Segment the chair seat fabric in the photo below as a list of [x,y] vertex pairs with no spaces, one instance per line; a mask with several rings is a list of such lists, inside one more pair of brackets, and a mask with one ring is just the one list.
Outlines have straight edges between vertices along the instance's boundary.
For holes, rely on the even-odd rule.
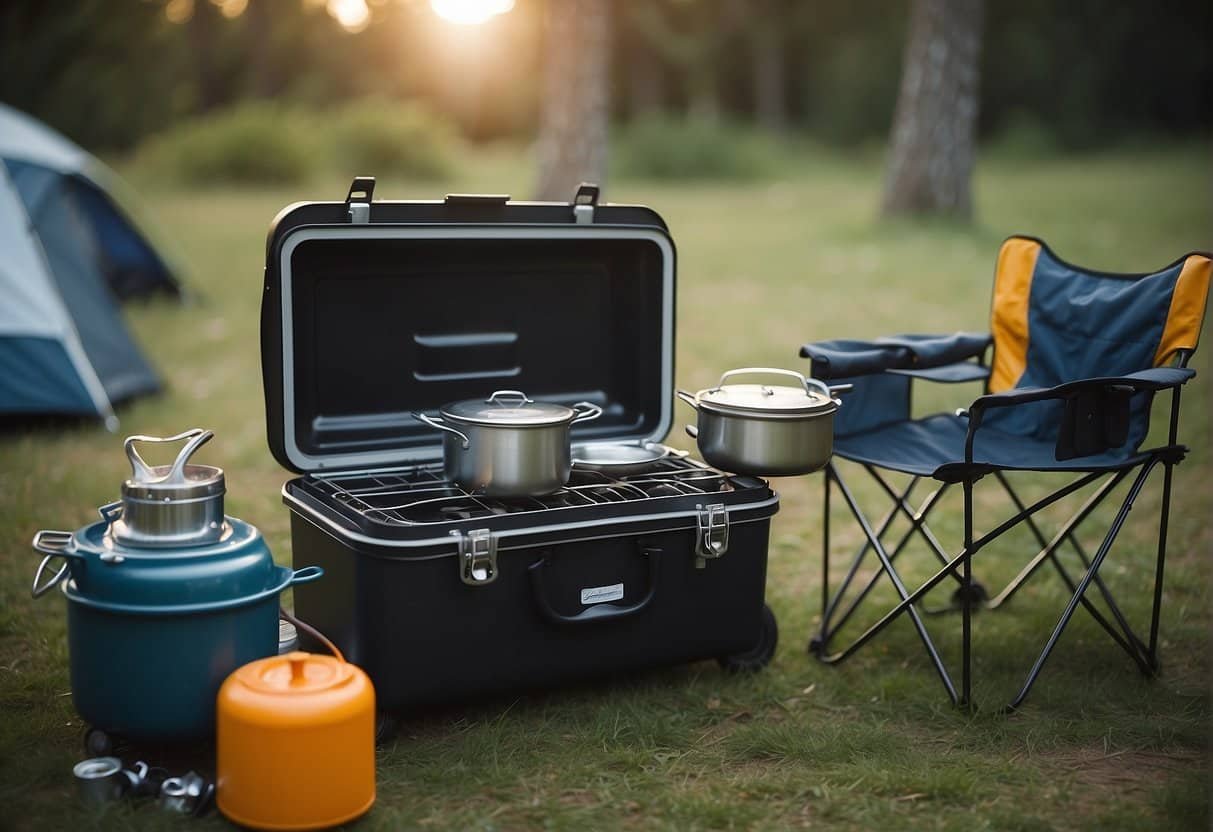
[[[963,416],[939,414],[921,419],[893,422],[863,433],[836,438],[834,453],[842,458],[915,475],[951,479],[946,473],[948,466],[964,465],[968,418]],[[985,424],[977,434],[974,449],[974,462],[1005,470],[1068,471],[1088,471],[1129,467],[1145,459],[1147,454],[1127,453],[1127,449],[1118,449],[1099,454],[1061,461],[1055,459],[1055,443],[1008,433]]]

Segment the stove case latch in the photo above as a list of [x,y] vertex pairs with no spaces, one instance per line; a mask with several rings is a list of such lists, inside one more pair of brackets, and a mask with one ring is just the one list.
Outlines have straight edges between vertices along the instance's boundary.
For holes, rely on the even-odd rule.
[[370,211],[375,185],[374,177],[356,177],[352,183],[346,198],[347,216],[351,224],[367,224],[370,220]]
[[698,510],[695,567],[699,569],[705,568],[707,559],[714,559],[726,554],[729,544],[729,526],[728,513],[723,503],[696,506]]
[[454,531],[450,533],[459,537],[459,560],[460,578],[465,584],[479,586],[489,584],[497,578],[498,573],[496,559],[496,539],[489,529],[478,529],[465,532]]

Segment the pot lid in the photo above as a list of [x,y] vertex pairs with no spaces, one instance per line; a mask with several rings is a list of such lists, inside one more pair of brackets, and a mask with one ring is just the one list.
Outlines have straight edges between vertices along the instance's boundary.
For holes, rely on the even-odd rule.
[[[770,368],[744,368],[724,373],[717,386],[696,393],[696,400],[700,405],[722,412],[742,412],[750,414],[772,416],[795,416],[831,412],[838,406],[827,387],[815,379],[807,379],[799,372]],[[754,383],[724,384],[725,380],[733,376],[762,374],[790,376],[800,381],[800,386],[761,384]]]
[[219,603],[255,596],[280,585],[290,575],[290,570],[276,565],[262,536],[255,528],[234,518],[228,518],[222,538],[209,544],[180,549],[161,550],[123,546],[108,533],[108,522],[95,523],[75,532],[67,556],[72,559],[70,593],[92,603],[150,607],[165,607]]
[[465,423],[492,426],[538,427],[571,422],[576,415],[574,408],[554,403],[535,401],[522,392],[513,390],[498,390],[483,400],[471,399],[446,405],[441,409],[444,416]]
[[278,696],[290,696],[331,692],[344,686],[362,673],[358,668],[335,657],[298,651],[249,662],[234,673],[236,680],[251,691]]

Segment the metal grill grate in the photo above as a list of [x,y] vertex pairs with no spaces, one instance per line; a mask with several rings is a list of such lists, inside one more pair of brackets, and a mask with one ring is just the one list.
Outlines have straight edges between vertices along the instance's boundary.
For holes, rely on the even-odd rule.
[[441,464],[376,471],[307,476],[301,482],[302,488],[325,504],[336,506],[365,520],[394,527],[406,527],[508,515],[554,511],[561,509],[735,491],[735,486],[730,476],[689,458],[666,457],[643,472],[620,477],[574,468],[569,484],[551,495],[504,499],[470,493],[444,478]]

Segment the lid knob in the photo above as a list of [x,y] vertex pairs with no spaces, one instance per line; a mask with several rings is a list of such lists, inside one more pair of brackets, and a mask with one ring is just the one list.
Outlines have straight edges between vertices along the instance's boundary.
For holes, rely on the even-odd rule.
[[291,675],[290,684],[295,687],[306,684],[306,667],[309,656],[306,652],[298,651],[287,654],[287,660],[289,664]]

